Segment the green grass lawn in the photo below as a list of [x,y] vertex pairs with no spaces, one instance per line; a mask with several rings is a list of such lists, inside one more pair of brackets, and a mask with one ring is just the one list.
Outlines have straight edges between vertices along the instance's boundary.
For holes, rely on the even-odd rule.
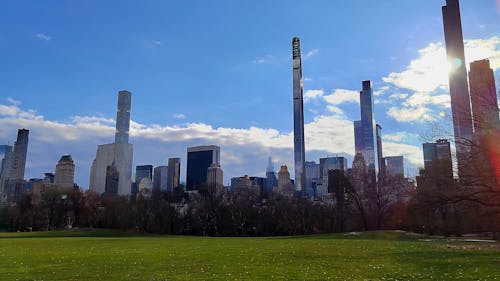
[[500,280],[500,243],[465,242],[440,239],[429,240],[421,236],[396,232],[370,232],[359,235],[349,235],[339,234],[296,237],[248,238],[224,238],[140,235],[109,231],[86,232],[0,233],[0,280],[347,280],[363,280]]

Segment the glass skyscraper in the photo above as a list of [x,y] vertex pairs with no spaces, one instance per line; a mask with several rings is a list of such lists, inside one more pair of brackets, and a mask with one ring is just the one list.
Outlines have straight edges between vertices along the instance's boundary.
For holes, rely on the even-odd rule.
[[427,175],[435,175],[441,178],[452,180],[453,178],[452,162],[450,144],[447,139],[440,139],[433,143],[424,143],[423,146],[424,166]]
[[379,169],[379,155],[378,151],[376,125],[374,119],[374,112],[373,91],[371,81],[367,80],[362,82],[362,91],[360,91],[360,104],[361,120],[354,121],[355,147],[355,153],[361,153],[366,163],[367,168],[370,175],[375,182]]
[[472,139],[473,131],[473,126],[471,112],[470,99],[465,62],[463,37],[460,12],[459,4],[459,0],[446,0],[446,5],[442,7],[443,22],[447,56],[451,67],[449,74],[449,83],[454,132],[459,176],[467,174],[467,168],[470,156],[470,147],[469,143]]
[[190,147],[187,150],[187,160],[186,183],[186,190],[196,190],[200,191],[207,188],[207,182],[208,168],[213,164],[220,165],[220,147],[213,145],[208,146],[204,146]]
[[144,178],[148,178],[152,181],[153,167],[152,165],[138,165],[140,166],[136,166],[136,170],[135,179],[136,184],[139,184],[142,179]]

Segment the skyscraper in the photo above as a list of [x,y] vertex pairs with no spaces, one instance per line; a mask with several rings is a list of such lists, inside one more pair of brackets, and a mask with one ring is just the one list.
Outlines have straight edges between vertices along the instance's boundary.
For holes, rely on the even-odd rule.
[[322,181],[321,177],[320,168],[321,165],[312,161],[306,161],[305,166],[306,164],[306,170],[307,188],[313,190],[315,189],[315,183]]
[[451,155],[450,143],[445,139],[440,139],[433,143],[423,143],[423,152],[424,160],[425,174],[433,177],[443,179],[450,182],[453,180],[452,160]]
[[470,84],[470,89],[472,112],[473,113],[474,129],[476,134],[483,134],[500,129],[499,113],[496,88],[493,70],[490,68],[490,64],[488,58],[483,60],[475,61],[470,64],[469,80]]
[[206,179],[208,191],[209,194],[212,195],[216,194],[217,192],[221,192],[223,188],[223,171],[220,166],[219,164],[212,163],[210,166],[207,170],[207,179]]
[[6,186],[7,181],[10,175],[10,169],[12,161],[13,153],[13,147],[8,145],[1,145],[0,148],[0,156],[4,156],[2,158],[0,172],[0,204],[2,200],[3,202],[4,196],[4,190]]
[[148,178],[152,183],[153,181],[153,177],[152,179],[153,171],[153,166],[151,165],[138,165],[140,166],[136,166],[135,181],[136,184],[139,184],[143,178]]
[[377,124],[376,125],[376,134],[377,154],[377,160],[379,168],[379,172],[378,177],[379,180],[382,180],[385,175],[385,162],[383,161],[382,146],[382,129],[381,125]]
[[207,178],[208,168],[213,164],[220,165],[220,147],[213,145],[205,146],[189,147],[187,150],[186,189],[189,190],[195,190],[202,191],[207,188]]
[[383,158],[383,160],[385,168],[385,175],[387,178],[396,179],[394,178],[403,179],[404,177],[404,157],[402,156],[388,156]]
[[278,186],[276,192],[286,197],[294,197],[295,193],[295,189],[293,183],[292,183],[290,178],[290,174],[286,165],[282,165],[279,172],[278,173]]
[[54,178],[54,184],[59,187],[64,188],[74,188],[74,183],[75,165],[71,155],[63,155],[58,162],[55,169]]
[[469,75],[471,102],[474,125],[474,138],[471,151],[472,165],[469,165],[471,171],[469,172],[472,176],[473,182],[479,183],[484,186],[493,186],[500,187],[500,150],[500,144],[498,140],[500,137],[500,125],[498,104],[493,70],[490,67],[489,60],[486,59],[477,61],[471,63]]
[[351,183],[354,189],[358,192],[362,192],[365,187],[366,187],[367,179],[367,172],[366,161],[365,161],[362,153],[358,152],[357,152],[354,157],[352,165],[352,168]]
[[168,170],[168,166],[159,166],[154,168],[153,173],[153,189],[164,191],[172,192],[172,189],[168,190],[167,188]]
[[451,67],[449,74],[449,85],[450,91],[453,122],[459,177],[466,174],[469,160],[469,156],[470,146],[467,144],[472,140],[473,130],[469,92],[465,62],[463,37],[459,4],[459,0],[446,0],[446,5],[442,7],[443,22],[447,56]]
[[278,182],[276,174],[274,170],[274,166],[273,162],[272,157],[268,157],[268,165],[266,169],[266,193],[269,194],[272,192],[273,188],[274,188],[278,186]]
[[107,166],[106,169],[105,189],[104,194],[112,196],[114,196],[118,195],[119,173],[114,162],[112,164]]
[[332,157],[320,158],[320,165],[322,180],[322,184],[321,189],[317,191],[318,196],[323,196],[330,192],[331,194],[331,188],[329,185],[329,171],[338,170],[343,172],[347,171],[347,160],[345,157],[335,156],[337,157]]
[[376,177],[379,170],[379,155],[378,150],[376,125],[374,120],[373,103],[373,91],[371,81],[367,80],[362,82],[362,91],[360,91],[360,104],[361,120],[355,121],[354,123],[355,145],[355,152],[363,154],[363,159],[365,160],[368,171],[368,175],[372,178],[372,181],[376,181]]
[[119,175],[117,195],[128,195],[131,191],[131,184],[133,153],[133,145],[128,143],[129,135],[130,112],[131,106],[131,93],[127,91],[120,91],[118,95],[118,101],[116,127],[115,142],[108,144],[98,145],[96,157],[92,164],[89,183],[89,188],[98,193],[104,193],[106,186],[106,180],[109,166],[113,165],[116,173],[111,169],[113,177]]
[[174,192],[180,192],[179,187],[180,189],[180,164],[181,166],[180,158],[169,158],[168,161],[167,185],[167,191]]
[[14,149],[11,168],[10,173],[9,180],[24,180],[25,169],[27,154],[28,144],[29,130],[25,129],[19,129],[18,132],[17,139],[14,145]]
[[307,196],[306,183],[305,158],[304,126],[303,95],[302,67],[301,63],[300,40],[297,36],[292,39],[293,78],[293,100],[294,122],[294,151],[295,173],[295,181],[296,189],[301,191],[301,196],[306,197]]

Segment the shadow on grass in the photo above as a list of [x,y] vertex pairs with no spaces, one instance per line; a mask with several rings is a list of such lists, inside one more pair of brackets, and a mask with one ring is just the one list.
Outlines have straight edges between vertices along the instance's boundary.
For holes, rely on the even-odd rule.
[[102,229],[77,229],[73,230],[64,230],[50,231],[28,232],[6,232],[0,233],[0,239],[13,238],[51,238],[74,237],[96,237],[105,238],[128,237],[143,237],[147,236],[156,237],[161,236],[157,234],[142,233],[127,231],[116,230]]

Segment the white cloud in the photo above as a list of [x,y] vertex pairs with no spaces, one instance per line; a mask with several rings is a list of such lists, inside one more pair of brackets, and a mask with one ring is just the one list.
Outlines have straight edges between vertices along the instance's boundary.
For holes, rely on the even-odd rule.
[[176,119],[185,119],[186,117],[186,115],[179,113],[175,114],[172,116]]
[[164,44],[160,41],[156,40],[152,42],[152,43],[157,46],[161,46]]
[[408,97],[408,94],[404,93],[400,93],[398,94],[391,94],[389,97],[390,100],[397,100],[404,99]]
[[21,102],[10,97],[9,98],[8,96],[7,101],[13,105],[18,106],[22,105],[21,104]]
[[[446,50],[442,43],[430,43],[428,46],[418,51],[419,55],[416,59],[412,60],[403,72],[391,72],[388,76],[383,78],[384,82],[392,84],[400,88],[408,89],[417,92],[432,92],[439,89],[448,90],[448,76],[449,64],[446,57]],[[500,37],[495,36],[488,39],[472,39],[464,41],[466,64],[467,69],[470,62],[488,58],[490,61],[491,67],[495,70],[500,68]]]
[[445,50],[441,43],[431,43],[426,47],[418,51],[419,57],[411,61],[409,66],[402,72],[391,72],[388,76],[383,78],[384,82],[393,84],[397,87],[419,92],[429,92],[441,87],[442,88],[446,87],[448,79],[448,65]]
[[327,105],[327,109],[332,113],[339,115],[344,115],[344,114],[343,110],[336,106],[331,105]]
[[[447,109],[451,106],[450,101],[448,81],[448,74],[449,64],[446,57],[446,50],[442,43],[430,43],[428,46],[418,51],[419,55],[416,59],[412,60],[403,72],[392,72],[386,77],[382,78],[384,82],[391,84],[400,89],[405,89],[410,90],[410,94],[406,97],[402,95],[391,95],[388,103],[400,102],[400,104],[389,109],[388,115],[401,122],[427,121],[440,114],[433,111],[438,110]],[[500,37],[495,36],[487,39],[480,39],[464,40],[466,65],[469,68],[469,62],[489,58],[490,64],[494,71],[500,68]]]
[[347,90],[343,89],[337,89],[333,91],[333,92],[326,96],[324,96],[324,100],[328,103],[332,105],[337,105],[350,102],[359,103],[359,95],[360,95],[358,91]]
[[383,142],[383,148],[384,156],[395,156],[400,155],[404,156],[405,161],[404,166],[405,164],[405,176],[415,176],[418,172],[418,168],[423,166],[423,154],[421,148],[413,145],[405,144],[394,142]]
[[431,110],[425,107],[409,108],[405,107],[401,108],[397,107],[392,107],[388,110],[387,115],[400,122],[420,122],[418,123],[434,120],[430,114]]
[[262,64],[273,63],[275,60],[275,56],[269,55],[265,55],[267,56],[255,58],[252,62],[255,64]]
[[399,142],[408,140],[415,139],[419,136],[416,134],[405,132],[397,132],[395,133],[389,134],[385,134],[382,136],[384,141],[386,141]]
[[430,104],[436,105],[442,108],[451,108],[450,98],[450,94],[442,94],[434,95],[428,92],[417,92],[405,100],[402,104],[407,107],[423,107]]
[[307,90],[304,94],[304,102],[308,102],[319,98],[324,96],[324,91],[322,90]]
[[36,33],[36,38],[41,39],[39,40],[50,41],[52,40],[52,37],[46,34],[42,33],[38,33],[37,35]]
[[384,94],[384,93],[390,89],[390,87],[386,85],[379,88],[379,89],[374,91],[374,96],[380,96]]
[[306,60],[314,56],[319,53],[319,50],[318,49],[314,49],[306,53],[303,57],[304,60]]

